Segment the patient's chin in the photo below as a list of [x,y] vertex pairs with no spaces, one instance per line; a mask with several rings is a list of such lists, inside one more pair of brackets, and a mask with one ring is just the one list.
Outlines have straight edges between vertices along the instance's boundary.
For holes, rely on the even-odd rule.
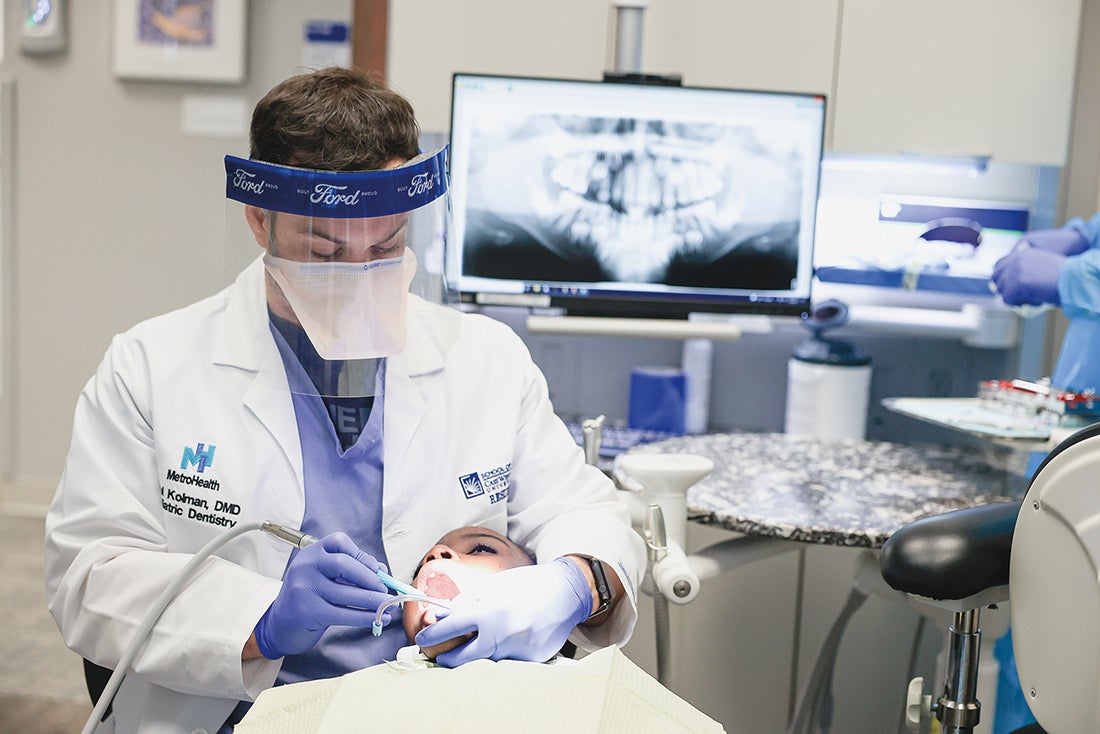
[[446,641],[438,645],[425,647],[421,646],[420,650],[423,655],[430,660],[434,661],[438,655],[458,647],[474,637],[476,633],[468,633],[463,636]]
[[437,621],[434,611],[427,605],[414,602],[407,602],[403,612],[408,620],[406,624],[406,631],[407,637],[411,640],[423,629]]

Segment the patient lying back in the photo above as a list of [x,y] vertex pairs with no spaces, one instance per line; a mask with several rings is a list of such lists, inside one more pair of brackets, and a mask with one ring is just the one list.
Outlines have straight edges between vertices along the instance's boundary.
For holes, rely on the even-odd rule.
[[[423,556],[414,574],[413,585],[431,597],[441,599],[453,599],[464,590],[470,589],[486,576],[504,570],[534,564],[534,558],[525,550],[504,536],[490,529],[474,526],[466,526],[448,532]],[[409,643],[414,644],[415,634],[436,621],[436,607],[415,602],[406,602],[403,606],[403,624]],[[460,645],[471,638],[473,634],[420,650],[424,655],[433,660],[437,655]]]

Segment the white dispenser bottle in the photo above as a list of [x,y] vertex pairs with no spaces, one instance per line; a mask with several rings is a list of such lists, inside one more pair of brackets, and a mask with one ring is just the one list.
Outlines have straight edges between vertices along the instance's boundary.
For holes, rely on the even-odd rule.
[[828,301],[814,309],[804,323],[813,333],[813,337],[797,346],[788,361],[788,379],[784,429],[786,433],[810,436],[824,440],[865,438],[872,368],[870,357],[852,343],[835,339],[826,339],[823,335],[826,330],[843,325],[848,319],[847,307],[839,301]]

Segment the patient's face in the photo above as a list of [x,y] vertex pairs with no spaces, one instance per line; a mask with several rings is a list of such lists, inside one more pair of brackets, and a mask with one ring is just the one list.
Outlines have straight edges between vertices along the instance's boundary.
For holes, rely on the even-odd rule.
[[[467,526],[448,532],[422,557],[412,584],[433,598],[452,599],[479,576],[534,563],[525,551],[502,535],[486,528]],[[435,607],[407,601],[403,606],[403,620],[407,638],[411,642],[420,630],[436,621]]]

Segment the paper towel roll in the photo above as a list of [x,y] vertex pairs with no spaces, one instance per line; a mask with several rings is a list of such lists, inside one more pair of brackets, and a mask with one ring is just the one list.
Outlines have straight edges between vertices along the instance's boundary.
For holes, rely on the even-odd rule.
[[711,370],[713,343],[710,339],[686,339],[682,349],[682,365],[686,381],[685,431],[690,434],[706,433],[709,423],[709,413]]
[[686,379],[682,369],[654,367],[639,367],[632,370],[631,376],[628,421],[628,425],[632,428],[655,430],[683,435],[685,424]]

